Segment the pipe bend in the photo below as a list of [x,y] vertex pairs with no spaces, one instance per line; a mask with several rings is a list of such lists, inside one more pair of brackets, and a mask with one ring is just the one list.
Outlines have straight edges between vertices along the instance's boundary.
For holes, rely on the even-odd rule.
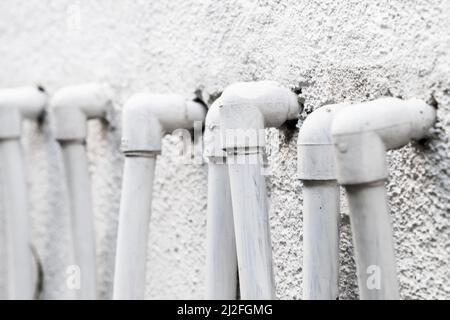
[[346,108],[337,115],[332,124],[332,137],[335,148],[335,156],[337,164],[337,172],[339,183],[344,184],[352,184],[369,183],[387,178],[387,168],[385,156],[386,150],[399,148],[414,140],[425,137],[436,120],[436,112],[435,108],[418,99],[403,100],[396,98],[382,98],[372,101],[353,105]]
[[58,90],[50,100],[50,106],[53,129],[56,139],[61,141],[74,140],[85,140],[87,133],[87,127],[86,120],[94,118],[104,118],[109,108],[112,108],[112,91],[110,87],[104,84],[96,83],[89,83],[80,85],[70,86]]
[[336,180],[334,160],[334,150],[331,135],[331,128],[332,122],[338,112],[348,106],[348,103],[339,103],[341,104],[326,105],[317,109],[308,116],[301,126],[297,142],[298,160],[298,170],[299,178],[303,180]]
[[48,95],[42,88],[35,86],[26,86],[28,87],[6,88],[0,90],[0,138],[19,138],[21,133],[21,123],[23,119],[36,120],[44,112],[48,99]]
[[412,140],[421,138],[427,135],[428,131],[433,125],[436,119],[436,109],[421,100],[417,99],[402,100],[398,98],[387,97],[363,103],[353,105],[340,113],[333,122],[332,130],[333,138],[338,139],[342,136],[355,134],[359,135],[366,132],[373,132],[381,138],[387,149],[393,149],[402,147]]
[[206,113],[204,106],[197,102],[188,100],[179,95],[173,94],[162,94],[140,93],[131,97],[125,104],[123,109],[122,130],[122,149],[125,154],[138,152],[151,153],[161,151],[161,141],[162,137],[165,133],[169,133],[177,129],[190,129],[194,127],[194,122],[199,121],[203,122]]
[[[220,120],[222,143],[222,149],[228,149],[254,147],[263,147],[265,143],[263,137],[259,137],[253,141],[249,141],[251,137],[244,137],[248,134],[253,135],[255,131],[269,127],[277,127],[283,124],[286,120],[296,119],[301,109],[296,94],[274,81],[259,81],[255,82],[237,82],[227,87],[222,94],[221,98],[222,106],[219,111],[220,115]],[[247,132],[241,132],[240,137],[230,137],[230,129],[235,131],[240,130],[247,130]],[[238,135],[237,131],[232,135]]]
[[226,157],[226,153],[222,150],[222,146],[220,132],[220,115],[219,111],[222,104],[221,99],[218,97],[210,107],[207,112],[205,120],[204,143],[204,150],[203,155],[207,160],[215,158],[223,159]]
[[0,89],[0,108],[13,108],[18,110],[23,118],[32,119],[37,119],[44,111],[44,109],[48,101],[48,95],[42,87],[34,86],[28,86],[24,87],[10,88]]

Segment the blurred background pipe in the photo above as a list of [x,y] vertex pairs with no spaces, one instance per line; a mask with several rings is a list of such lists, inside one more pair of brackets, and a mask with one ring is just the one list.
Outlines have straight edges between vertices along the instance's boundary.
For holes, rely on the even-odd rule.
[[88,169],[88,161],[86,151],[87,121],[94,118],[101,119],[106,119],[107,110],[112,106],[110,88],[101,84],[93,83],[66,87],[55,93],[50,102],[53,129],[55,137],[60,144],[63,158],[69,195],[73,245],[75,264],[79,267],[80,275],[80,288],[77,294],[79,299],[85,300],[97,298],[96,286],[96,259],[94,219],[92,209],[90,181]]
[[185,99],[179,95],[169,94],[165,95],[159,94],[141,93],[130,98],[125,104],[123,110],[123,119],[122,148],[125,158],[119,221],[115,268],[113,299],[143,299],[145,291],[145,274],[147,243],[151,211],[153,185],[156,157],[161,151],[161,141],[164,134],[172,132],[177,129],[192,129],[195,122],[202,122],[205,117],[205,108],[202,104]]
[[31,237],[28,210],[27,188],[22,148],[20,143],[22,120],[27,119],[35,121],[43,114],[47,99],[47,95],[41,87],[19,87],[21,88],[0,89],[0,178],[1,182],[0,201],[4,209],[6,225],[7,275],[8,299],[32,299],[34,294],[36,277],[33,273],[33,264],[31,246]]

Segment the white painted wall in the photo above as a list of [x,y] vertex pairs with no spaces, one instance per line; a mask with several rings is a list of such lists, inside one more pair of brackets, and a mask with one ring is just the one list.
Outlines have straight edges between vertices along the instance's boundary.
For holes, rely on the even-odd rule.
[[[300,83],[307,113],[329,102],[368,100],[390,93],[394,96],[428,98],[433,94],[438,104],[438,124],[433,142],[426,148],[414,145],[389,153],[390,177],[388,188],[394,228],[402,298],[450,298],[450,71],[450,2],[445,0],[378,1],[366,0],[282,0],[276,1],[256,0],[215,1],[211,0],[166,1],[84,0],[2,0],[0,6],[0,87],[40,83],[52,93],[62,86],[91,81],[107,81],[115,90],[117,118],[113,129],[94,121],[90,126],[88,144],[94,208],[96,218],[100,297],[111,298],[119,199],[123,161],[120,151],[120,108],[125,99],[137,91],[172,92],[188,95],[200,87],[206,96],[220,91],[234,81],[272,79],[292,88]],[[202,298],[204,294],[206,217],[207,167],[177,163],[176,139],[167,136],[157,166],[149,249],[147,288],[147,298]],[[66,193],[60,154],[46,124],[41,127],[27,123],[23,139],[29,176],[30,206],[33,224],[33,240],[44,266],[44,298],[59,298],[65,291],[65,268],[71,261]],[[296,178],[296,131],[268,129],[269,145],[268,151],[274,174],[268,181],[271,209],[270,217],[277,296],[283,299],[301,298],[302,270],[302,207],[301,184]],[[341,299],[356,298],[357,292],[349,223],[344,203],[343,208],[341,255]],[[0,278],[1,296],[4,296],[4,275]],[[280,143],[273,137],[281,132]],[[0,226],[4,222],[0,208]]]

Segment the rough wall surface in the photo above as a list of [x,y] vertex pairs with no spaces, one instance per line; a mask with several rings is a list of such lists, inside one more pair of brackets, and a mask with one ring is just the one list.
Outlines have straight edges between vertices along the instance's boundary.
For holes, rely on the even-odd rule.
[[[437,102],[438,120],[433,140],[427,144],[414,144],[389,153],[390,177],[388,188],[393,221],[402,298],[450,298],[450,32],[450,2],[446,0],[376,0],[235,0],[225,1],[203,0],[152,1],[110,0],[5,0],[0,3],[0,87],[40,83],[51,93],[63,86],[94,81],[106,81],[114,87],[117,116],[111,127],[95,122],[90,125],[88,145],[97,236],[99,295],[102,299],[111,297],[122,166],[120,150],[120,109],[125,99],[137,91],[175,92],[190,96],[199,87],[206,98],[221,91],[226,85],[236,81],[271,79],[291,87],[301,87],[306,111],[302,116],[327,103],[345,101],[363,101],[386,95],[417,97]],[[166,137],[157,166],[148,259],[147,298],[203,298],[205,270],[206,200],[207,166],[185,165],[176,160],[179,151],[174,137]],[[24,147],[29,177],[30,206],[33,225],[33,241],[45,270],[43,297],[49,299],[70,297],[65,280],[65,269],[72,259],[67,207],[67,197],[59,149],[45,123],[40,126],[28,123],[24,132]],[[274,173],[268,180],[271,205],[270,219],[278,299],[300,299],[302,288],[302,207],[301,184],[296,177],[296,130],[286,128],[266,132],[269,139],[268,156]],[[349,223],[345,201],[342,207],[341,299],[358,298]],[[4,278],[0,277],[1,296],[4,296]]]

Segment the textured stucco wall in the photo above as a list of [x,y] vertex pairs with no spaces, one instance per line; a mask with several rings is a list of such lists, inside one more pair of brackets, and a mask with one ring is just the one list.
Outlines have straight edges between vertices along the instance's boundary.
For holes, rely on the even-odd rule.
[[[388,187],[393,220],[402,298],[450,298],[450,32],[450,2],[433,0],[390,1],[384,0],[240,0],[230,1],[196,0],[181,1],[3,0],[0,5],[0,88],[40,82],[50,93],[62,86],[93,81],[107,81],[116,90],[115,107],[118,115],[113,127],[108,128],[97,121],[90,124],[88,145],[97,235],[100,298],[111,297],[116,232],[123,158],[119,151],[121,105],[126,98],[139,91],[174,92],[189,95],[197,88],[202,88],[205,98],[216,93],[232,82],[246,80],[274,79],[289,87],[301,87],[306,110],[302,116],[329,102],[360,101],[388,95],[436,100],[438,107],[438,122],[432,142],[427,145],[414,144],[389,154],[390,176]],[[206,189],[207,166],[185,165],[176,161],[178,152],[175,137],[166,137],[157,167],[149,248],[147,287],[147,298],[203,298],[205,271]],[[27,124],[24,134],[24,146],[29,176],[30,204],[33,226],[33,241],[44,267],[44,298],[70,297],[65,288],[65,267],[71,263],[71,256],[66,193],[60,154],[47,125]],[[271,207],[270,218],[277,289],[277,297],[284,299],[299,299],[301,295],[302,273],[302,207],[301,184],[296,178],[296,131],[287,128],[280,130],[268,130],[269,143],[268,152],[274,175],[268,178]],[[345,200],[342,207],[341,299],[358,298],[348,215]]]

